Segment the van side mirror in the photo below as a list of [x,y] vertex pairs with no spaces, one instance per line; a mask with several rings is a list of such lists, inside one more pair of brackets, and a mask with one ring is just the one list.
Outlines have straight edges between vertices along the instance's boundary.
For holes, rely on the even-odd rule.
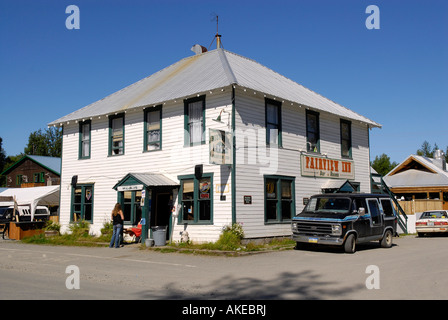
[[365,209],[366,208],[362,207],[358,209],[358,214],[360,215],[364,215],[365,213]]

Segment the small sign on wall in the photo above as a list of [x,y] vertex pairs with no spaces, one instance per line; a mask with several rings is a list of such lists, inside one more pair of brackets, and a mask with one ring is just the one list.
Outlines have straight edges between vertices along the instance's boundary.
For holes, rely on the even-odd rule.
[[244,195],[243,197],[243,201],[245,205],[249,205],[252,204],[252,196],[248,195]]

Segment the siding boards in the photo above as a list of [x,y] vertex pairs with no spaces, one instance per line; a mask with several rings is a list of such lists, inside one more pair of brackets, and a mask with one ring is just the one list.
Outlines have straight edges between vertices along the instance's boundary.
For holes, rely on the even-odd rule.
[[[187,229],[193,241],[212,241],[217,239],[223,225],[231,223],[231,203],[230,170],[225,166],[209,165],[208,144],[189,147],[184,147],[184,103],[181,99],[175,103],[165,103],[162,108],[162,150],[147,152],[143,152],[144,116],[143,109],[127,111],[125,115],[125,154],[117,156],[108,156],[109,119],[103,115],[100,119],[92,119],[91,138],[91,158],[78,160],[79,130],[79,123],[64,124],[63,147],[63,156],[61,186],[61,224],[64,232],[70,221],[71,191],[71,179],[72,175],[78,175],[78,184],[94,183],[94,219],[91,229],[92,233],[99,234],[104,222],[110,220],[110,213],[117,200],[117,192],[111,188],[129,172],[162,172],[177,182],[177,175],[194,174],[194,165],[203,163],[205,173],[213,173],[214,191],[214,209],[213,226],[197,226],[189,225]],[[226,114],[221,115],[225,125],[211,120],[217,118],[222,108],[231,113],[231,95],[229,91],[225,91],[206,95],[206,141],[208,141],[208,128],[214,128],[228,130]],[[226,201],[220,201],[221,194],[218,190],[216,184],[225,184]],[[179,232],[184,230],[184,225],[176,225],[173,234],[175,240],[180,238]]]
[[[301,177],[300,160],[301,151],[306,151],[306,108],[284,101],[282,103],[282,147],[275,150],[277,155],[266,146],[265,109],[265,95],[248,90],[244,91],[236,89],[236,158],[237,163],[236,172],[236,191],[237,221],[243,224],[246,237],[251,238],[290,235],[290,223],[266,224],[264,214],[264,174],[295,177],[295,195],[296,213],[300,213],[303,208],[303,199],[317,193],[321,193],[321,186],[328,180],[310,177]],[[355,181],[361,182],[361,192],[370,192],[370,170],[369,159],[368,130],[366,125],[352,121],[352,159],[355,163]],[[331,158],[341,159],[340,130],[340,117],[320,111],[319,115],[320,125],[320,152]],[[252,205],[245,205],[242,198],[246,195],[252,195]],[[264,153],[268,157],[263,157]]]

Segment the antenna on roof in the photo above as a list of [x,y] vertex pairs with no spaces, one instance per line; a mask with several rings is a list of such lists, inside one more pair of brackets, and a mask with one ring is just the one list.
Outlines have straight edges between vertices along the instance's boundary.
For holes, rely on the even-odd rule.
[[211,21],[217,20],[216,21],[216,33],[209,47],[213,44],[214,39],[216,38],[217,44],[217,49],[218,49],[222,47],[221,36],[219,33],[218,29],[219,25],[218,20],[218,15],[215,13],[213,13],[213,17],[214,16]]

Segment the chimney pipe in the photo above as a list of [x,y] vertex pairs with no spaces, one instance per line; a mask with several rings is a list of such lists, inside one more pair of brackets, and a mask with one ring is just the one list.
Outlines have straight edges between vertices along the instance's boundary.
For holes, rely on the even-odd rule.
[[443,170],[446,171],[446,164],[445,155],[443,151],[439,149],[434,151],[434,164]]
[[216,34],[217,44],[217,49],[221,48],[221,36],[220,34]]

